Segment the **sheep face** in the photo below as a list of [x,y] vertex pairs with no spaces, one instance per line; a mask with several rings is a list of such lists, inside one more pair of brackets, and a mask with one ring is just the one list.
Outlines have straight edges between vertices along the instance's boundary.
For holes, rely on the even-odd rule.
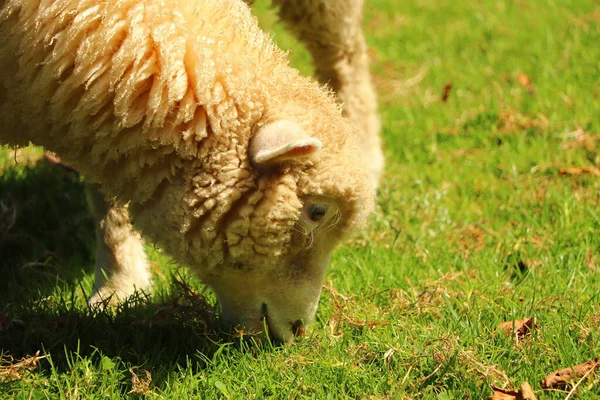
[[258,172],[257,180],[260,193],[252,207],[239,206],[237,218],[231,218],[226,229],[227,251],[219,268],[211,268],[203,278],[215,291],[221,304],[224,322],[238,329],[263,336],[268,333],[272,339],[287,341],[302,333],[314,318],[326,269],[332,252],[341,239],[362,221],[371,208],[373,193],[368,176],[353,147],[348,144],[331,151],[316,138],[309,137],[295,124],[285,121],[266,125],[251,141],[249,149],[250,160]]
[[[277,340],[288,341],[304,332],[305,328],[312,322],[316,311],[324,275],[329,261],[330,255],[341,234],[340,227],[336,223],[339,216],[339,207],[333,202],[322,197],[317,198],[309,197],[304,199],[299,211],[288,221],[293,224],[282,237],[282,251],[269,260],[252,253],[244,262],[240,257],[220,274],[212,279],[212,285],[220,300],[224,320],[228,325],[262,336],[268,332],[269,337]],[[282,221],[272,221],[274,225]]]

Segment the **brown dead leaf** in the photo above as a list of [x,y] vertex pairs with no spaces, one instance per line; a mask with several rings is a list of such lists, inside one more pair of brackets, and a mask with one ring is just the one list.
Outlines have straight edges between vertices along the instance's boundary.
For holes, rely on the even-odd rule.
[[533,94],[534,90],[534,86],[533,86],[531,78],[524,74],[520,74],[516,77],[520,85],[526,89],[528,93]]
[[530,384],[526,382],[524,382],[520,387],[521,396],[523,400],[536,400],[536,397]]
[[527,87],[531,85],[532,83],[531,78],[524,74],[518,74],[517,78],[520,85],[524,87]]
[[583,378],[594,372],[600,365],[599,358],[565,369],[558,370],[546,376],[541,383],[542,387],[546,389],[551,388],[558,388],[568,386],[575,378]]
[[507,321],[500,324],[499,327],[505,334],[509,335],[514,336],[515,342],[518,342],[531,334],[532,331],[536,328],[537,322],[537,318],[523,318],[525,319],[511,321]]
[[591,174],[595,176],[600,176],[600,169],[596,167],[592,166],[587,166],[583,167],[579,167],[561,168],[559,171],[559,175],[576,175]]
[[442,95],[441,99],[442,103],[446,103],[452,90],[453,84],[451,81],[444,86]]
[[492,385],[493,395],[488,397],[488,400],[536,400],[536,397],[530,385],[526,381],[517,389],[504,389],[493,386]]

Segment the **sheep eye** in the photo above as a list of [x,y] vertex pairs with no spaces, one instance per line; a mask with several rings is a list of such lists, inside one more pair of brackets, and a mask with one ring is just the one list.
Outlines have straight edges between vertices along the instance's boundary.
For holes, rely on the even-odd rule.
[[316,204],[312,203],[314,204],[308,204],[306,207],[306,213],[309,220],[313,222],[320,222],[325,216],[327,212],[327,206],[324,204]]

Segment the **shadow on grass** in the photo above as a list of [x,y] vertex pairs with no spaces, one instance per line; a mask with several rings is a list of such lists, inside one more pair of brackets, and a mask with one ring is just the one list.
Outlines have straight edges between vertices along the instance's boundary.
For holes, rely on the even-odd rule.
[[85,308],[79,295],[86,268],[93,266],[94,237],[93,220],[88,211],[81,179],[77,174],[43,161],[34,166],[20,166],[0,172],[0,346],[1,354],[8,354],[15,359],[34,354],[39,350],[51,355],[53,368],[59,371],[69,371],[72,353],[84,358],[99,351],[106,356],[119,358],[129,365],[168,365],[175,369],[178,365],[185,366],[189,359],[198,356],[200,369],[224,343],[232,342],[232,337],[220,331],[214,304],[209,304],[205,297],[196,293],[184,282],[175,281],[169,295],[160,296],[159,304],[151,304],[147,297],[139,296],[109,311],[97,311]]
[[34,166],[19,166],[0,171],[0,290],[3,294],[0,303],[13,302],[21,302],[47,296],[52,292],[57,283],[73,283],[81,280],[83,276],[82,266],[91,265],[94,246],[93,222],[87,208],[81,180],[77,174],[64,172],[60,167],[42,161]]
[[23,305],[4,305],[6,311],[0,315],[0,341],[3,351],[8,353],[16,359],[33,354],[40,350],[52,356],[54,367],[59,371],[69,370],[69,353],[73,352],[82,358],[98,351],[109,357],[118,357],[123,361],[132,365],[155,364],[164,364],[168,365],[185,364],[187,358],[200,354],[208,358],[228,337],[219,330],[213,306],[183,283],[179,282],[181,288],[160,304],[150,304],[148,299],[139,295],[114,308],[107,310],[82,310],[76,307],[71,299],[51,299]]

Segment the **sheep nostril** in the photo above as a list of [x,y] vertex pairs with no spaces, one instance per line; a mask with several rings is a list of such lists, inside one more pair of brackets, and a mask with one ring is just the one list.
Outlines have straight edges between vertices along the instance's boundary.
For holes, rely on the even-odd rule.
[[292,331],[294,335],[294,336],[299,337],[297,336],[302,336],[305,332],[304,326],[301,320],[297,320],[297,321],[293,323],[292,327]]

